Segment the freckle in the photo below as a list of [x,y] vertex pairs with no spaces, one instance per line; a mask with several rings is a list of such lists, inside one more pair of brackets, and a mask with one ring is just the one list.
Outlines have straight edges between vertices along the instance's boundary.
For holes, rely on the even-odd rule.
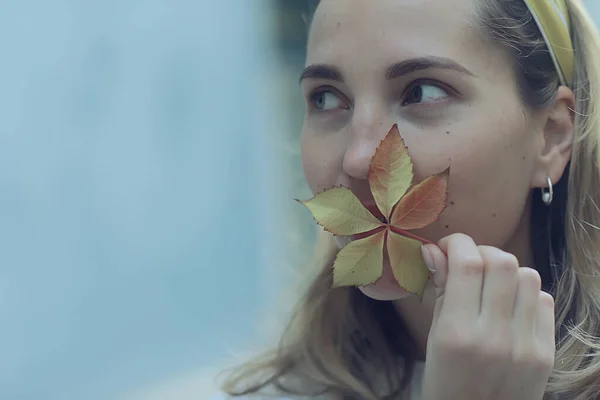
[[497,214],[494,213],[493,216],[493,218],[496,218]]
[[446,229],[450,228],[450,225],[446,225],[445,227]]
[[450,131],[446,131],[446,134],[450,134]]
[[455,205],[455,202],[453,201],[450,202],[451,205]]
[[337,27],[340,27],[341,25],[341,23],[339,22],[337,22]]
[[527,158],[524,156],[521,158],[524,160]]

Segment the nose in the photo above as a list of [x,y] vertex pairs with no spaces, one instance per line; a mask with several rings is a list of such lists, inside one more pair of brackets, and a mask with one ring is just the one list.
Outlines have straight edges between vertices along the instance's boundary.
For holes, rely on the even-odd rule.
[[380,113],[376,113],[372,109],[371,112],[365,112],[361,115],[356,114],[350,126],[350,141],[344,155],[342,168],[345,174],[355,179],[367,179],[371,162],[377,148],[387,133],[384,119],[388,118],[382,118]]

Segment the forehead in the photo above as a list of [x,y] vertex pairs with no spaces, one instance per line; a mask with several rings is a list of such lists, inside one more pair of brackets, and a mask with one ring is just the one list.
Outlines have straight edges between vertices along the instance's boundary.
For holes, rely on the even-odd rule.
[[430,55],[457,59],[463,62],[489,47],[489,43],[481,29],[477,28],[473,0],[321,0],[312,23],[308,49],[309,63],[319,63],[355,61],[357,57],[366,58],[373,63],[387,63],[396,61],[400,58],[406,58]]

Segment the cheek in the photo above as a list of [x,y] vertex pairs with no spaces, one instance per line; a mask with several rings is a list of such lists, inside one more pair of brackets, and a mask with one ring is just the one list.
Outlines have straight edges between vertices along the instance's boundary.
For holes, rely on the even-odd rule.
[[318,187],[321,186],[323,172],[318,163],[319,156],[316,152],[316,149],[311,145],[311,141],[309,140],[303,134],[301,145],[301,157],[303,170],[306,181],[311,189],[314,193],[318,192]]
[[457,167],[457,172],[453,177],[447,209],[444,218],[440,219],[438,228],[449,233],[456,232],[463,232],[473,237],[478,244],[484,244],[502,247],[515,232],[524,213],[529,193],[529,183],[522,173],[515,169],[496,171],[493,165],[486,165],[482,163],[473,166],[480,168],[460,171]]
[[340,145],[334,140],[330,140],[324,143],[324,140],[318,138],[310,132],[305,131],[302,135],[301,144],[301,156],[303,169],[306,181],[313,192],[316,193],[335,186],[341,173],[341,169],[343,154],[338,156]]
[[416,166],[417,178],[422,179],[427,175],[438,172],[450,165],[450,183],[447,207],[438,221],[420,232],[424,236],[434,241],[453,233],[459,232],[472,236],[476,243],[502,247],[515,234],[524,215],[530,192],[531,178],[534,166],[534,140],[526,120],[519,109],[506,109],[505,113],[499,116],[496,109],[490,110],[482,107],[478,112],[466,115],[450,127],[444,129],[444,134],[439,134],[437,142],[430,141],[425,145],[419,146],[413,157]]
[[[517,136],[510,138],[506,134],[502,140],[475,140],[450,149],[445,155],[451,169],[450,178],[449,196],[446,209],[436,223],[423,230],[422,234],[437,240],[452,233],[464,233],[472,237],[476,243],[502,247],[515,233],[523,217],[530,191],[530,179],[532,171],[532,164],[528,159],[526,145]],[[506,132],[496,132],[500,136]]]

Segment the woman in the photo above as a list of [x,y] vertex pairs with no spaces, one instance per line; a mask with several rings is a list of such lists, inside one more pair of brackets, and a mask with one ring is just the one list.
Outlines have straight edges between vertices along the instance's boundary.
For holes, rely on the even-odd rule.
[[315,194],[336,185],[348,186],[364,203],[372,202],[366,179],[373,153],[393,123],[397,123],[413,159],[417,181],[451,166],[448,207],[437,222],[416,234],[438,243],[422,247],[433,277],[422,301],[402,291],[389,277],[389,264],[380,282],[370,287],[332,289],[331,260],[343,242],[327,238],[335,248],[303,299],[276,352],[243,366],[223,387],[231,395],[275,394],[285,397],[376,399],[411,398],[455,400],[564,398],[582,400],[600,398],[600,223],[600,117],[595,110],[600,100],[600,39],[580,0],[321,0],[312,19],[306,66],[300,83],[308,105],[302,133],[302,158],[306,179]]

